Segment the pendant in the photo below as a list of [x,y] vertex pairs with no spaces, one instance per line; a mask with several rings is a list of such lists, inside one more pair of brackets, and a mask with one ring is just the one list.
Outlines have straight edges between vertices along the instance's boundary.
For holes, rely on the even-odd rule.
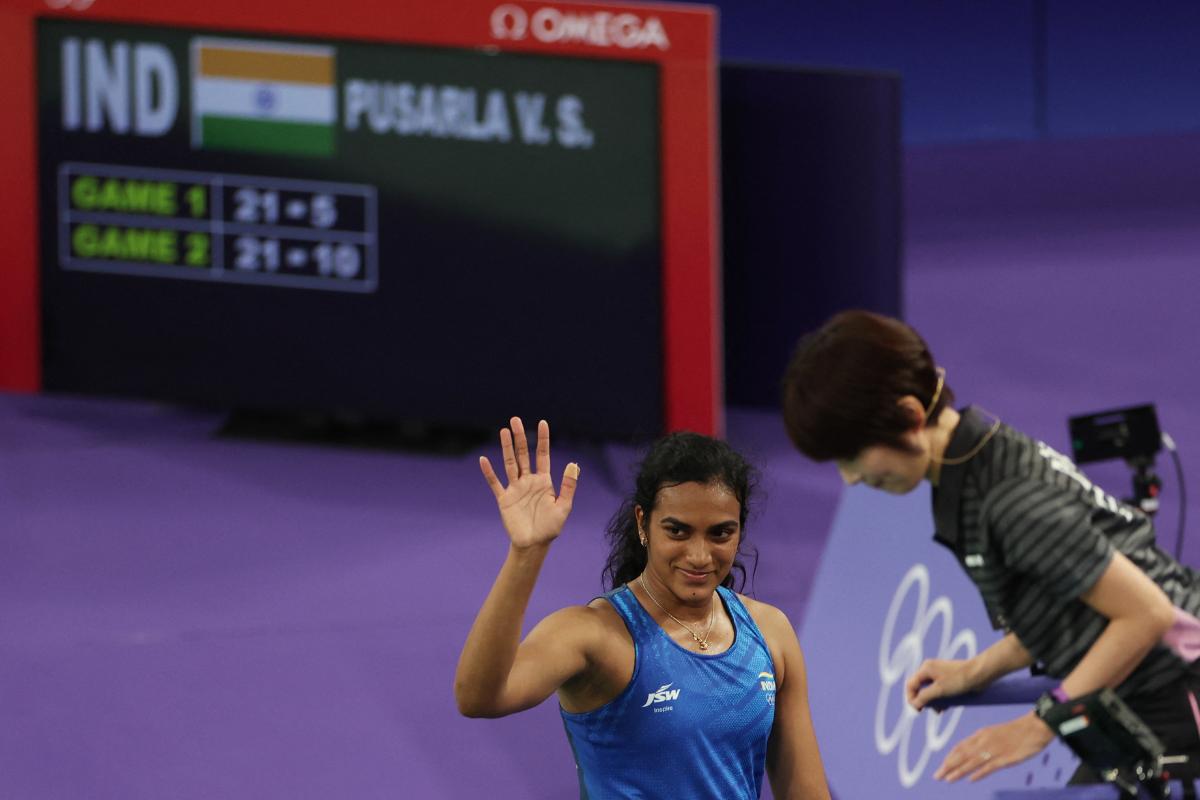
[[699,650],[708,650],[708,642],[704,640],[698,640]]

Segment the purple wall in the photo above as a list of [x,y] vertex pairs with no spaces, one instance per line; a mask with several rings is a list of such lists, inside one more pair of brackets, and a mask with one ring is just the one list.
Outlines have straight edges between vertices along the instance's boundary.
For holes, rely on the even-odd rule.
[[1173,133],[1200,129],[1200,10],[1191,0],[1165,0],[1149,10],[1123,0],[982,0],[975,2],[861,0],[845,3],[775,0],[717,0],[721,15],[721,55],[726,60],[896,71],[903,77],[905,141],[912,144],[984,140]]

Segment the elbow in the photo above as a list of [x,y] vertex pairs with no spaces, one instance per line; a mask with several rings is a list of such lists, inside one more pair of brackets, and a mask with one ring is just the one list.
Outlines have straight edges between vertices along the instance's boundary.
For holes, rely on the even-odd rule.
[[460,702],[458,706],[459,713],[464,717],[478,719],[495,719],[506,715],[484,706],[471,705]]
[[463,716],[469,718],[479,718],[484,716],[483,709],[477,698],[471,697],[460,685],[455,684],[455,699],[458,712]]
[[1149,615],[1149,626],[1153,634],[1153,641],[1156,643],[1162,640],[1176,623],[1177,617],[1177,610],[1164,595],[1155,604]]
[[459,699],[457,705],[459,713],[464,717],[478,719],[494,718],[500,715],[491,712],[486,706]]
[[1147,651],[1163,641],[1176,622],[1176,610],[1164,594],[1160,596],[1150,603],[1123,618],[1123,625]]
[[458,712],[464,717],[469,718],[487,718],[488,716],[481,707],[474,704],[459,697],[457,703]]
[[484,699],[473,694],[460,685],[455,684],[455,699],[458,712],[463,716],[469,718],[494,718],[504,715],[496,712],[495,708]]

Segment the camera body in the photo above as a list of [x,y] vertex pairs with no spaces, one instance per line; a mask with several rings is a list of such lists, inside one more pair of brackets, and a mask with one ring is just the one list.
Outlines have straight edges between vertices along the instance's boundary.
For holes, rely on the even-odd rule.
[[1154,404],[1135,406],[1070,417],[1068,423],[1074,461],[1078,464],[1121,458],[1135,470],[1133,478],[1133,497],[1127,501],[1150,515],[1158,511],[1161,482],[1154,470],[1155,459],[1162,447],[1162,437]]
[[1037,700],[1036,713],[1075,754],[1105,780],[1117,786],[1129,797],[1138,797],[1139,786],[1153,798],[1169,798],[1169,789],[1164,772],[1165,747],[1155,734],[1111,689],[1106,688],[1061,703],[1048,693]]

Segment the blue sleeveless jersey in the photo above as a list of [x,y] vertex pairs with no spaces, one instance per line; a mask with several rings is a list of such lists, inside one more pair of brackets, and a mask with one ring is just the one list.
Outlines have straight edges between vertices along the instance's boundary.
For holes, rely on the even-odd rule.
[[724,653],[708,655],[690,651],[675,643],[640,604],[627,585],[603,596],[621,615],[633,638],[636,659],[631,682],[618,697],[598,709],[580,715],[561,711],[578,770],[581,796],[585,800],[640,798],[650,800],[759,798],[768,741],[774,718],[775,684],[773,662],[762,634],[735,593],[722,587],[717,589],[736,629],[734,644]]

